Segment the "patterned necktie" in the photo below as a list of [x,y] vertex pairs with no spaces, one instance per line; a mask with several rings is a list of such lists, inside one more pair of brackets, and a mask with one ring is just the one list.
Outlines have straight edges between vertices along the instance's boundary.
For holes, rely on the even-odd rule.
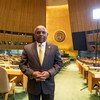
[[43,45],[41,43],[39,46],[39,59],[42,66],[44,56],[43,51]]

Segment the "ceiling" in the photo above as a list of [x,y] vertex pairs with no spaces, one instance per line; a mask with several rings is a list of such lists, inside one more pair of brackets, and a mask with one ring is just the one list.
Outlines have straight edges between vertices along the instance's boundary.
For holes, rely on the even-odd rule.
[[55,6],[64,5],[68,3],[68,0],[46,0],[46,5],[49,6]]

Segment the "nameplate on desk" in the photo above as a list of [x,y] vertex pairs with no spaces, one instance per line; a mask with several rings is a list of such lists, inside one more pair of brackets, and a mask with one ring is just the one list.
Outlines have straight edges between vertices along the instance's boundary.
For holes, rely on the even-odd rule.
[[89,66],[89,69],[100,69],[100,67]]

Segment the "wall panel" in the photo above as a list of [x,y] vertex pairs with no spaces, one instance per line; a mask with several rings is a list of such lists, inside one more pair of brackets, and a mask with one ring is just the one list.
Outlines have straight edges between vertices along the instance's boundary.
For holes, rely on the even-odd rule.
[[45,25],[46,25],[46,1],[44,0],[0,0],[0,29],[13,31],[22,32],[29,32],[29,33],[33,32],[33,28],[40,24]]
[[[69,7],[70,18],[71,24],[71,28],[72,32],[78,32],[82,31],[95,30],[97,27],[97,21],[95,20],[93,20],[93,12],[92,14],[93,9],[98,8],[100,7],[100,0],[70,0],[68,1]],[[100,27],[100,22],[99,24],[99,29]]]
[[[33,33],[34,28],[38,25],[42,24],[42,25],[46,26],[46,0],[0,0],[0,39],[1,37],[0,44],[0,48],[5,49],[22,49],[25,44],[27,43],[31,43],[33,41],[31,36],[25,35],[26,33],[28,34]],[[24,33],[24,35],[17,35],[20,33]],[[4,33],[9,30],[10,34],[8,33]],[[16,35],[12,34],[14,33],[19,33]],[[2,31],[4,32],[1,32]]]
[[[54,43],[58,45],[59,49],[67,51],[65,52],[68,53],[70,52],[68,51],[72,52],[73,50],[72,39],[70,27],[69,13],[68,9],[68,5],[66,4],[67,5],[53,6],[47,6],[47,9],[46,20],[47,18],[46,23],[48,31],[49,35],[48,33],[48,41],[52,43]],[[61,42],[56,41],[54,37],[55,37],[55,33],[58,31],[63,31],[65,34],[65,40]]]

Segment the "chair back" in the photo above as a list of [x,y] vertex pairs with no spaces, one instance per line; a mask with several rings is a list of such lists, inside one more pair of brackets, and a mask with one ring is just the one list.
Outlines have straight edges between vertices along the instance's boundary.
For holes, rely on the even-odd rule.
[[10,85],[7,72],[6,71],[4,68],[0,67],[0,93],[5,93],[9,91],[10,91]]

